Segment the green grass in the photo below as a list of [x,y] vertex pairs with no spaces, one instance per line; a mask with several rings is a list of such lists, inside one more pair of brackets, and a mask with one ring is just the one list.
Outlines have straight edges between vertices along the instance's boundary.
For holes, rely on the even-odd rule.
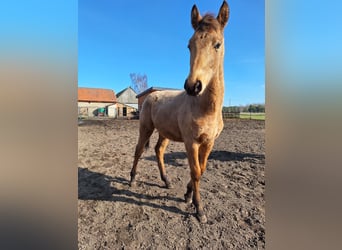
[[250,119],[261,120],[265,120],[265,113],[250,113],[246,112],[248,113],[240,113],[240,118],[243,119]]

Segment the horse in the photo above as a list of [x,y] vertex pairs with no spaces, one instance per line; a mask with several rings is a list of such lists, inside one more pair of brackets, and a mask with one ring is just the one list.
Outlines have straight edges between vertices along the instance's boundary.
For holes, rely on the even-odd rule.
[[155,149],[160,176],[167,188],[171,188],[171,184],[166,174],[164,163],[164,152],[170,140],[184,142],[190,169],[190,180],[187,185],[187,189],[184,195],[185,202],[194,204],[196,209],[196,215],[200,223],[206,223],[207,220],[200,197],[199,189],[200,179],[206,168],[208,157],[214,145],[215,140],[223,129],[222,109],[224,96],[224,71],[223,67],[224,51],[224,30],[229,18],[229,5],[224,1],[216,18],[211,14],[207,14],[202,17],[196,5],[193,5],[191,12],[191,22],[194,32],[188,44],[190,52],[190,72],[184,83],[184,90],[176,91],[172,90],[156,91],[148,95],[143,103],[140,114],[139,137],[135,150],[133,166],[130,175],[130,186],[134,186],[136,182],[135,178],[137,170],[138,161],[144,151],[144,147],[149,144],[149,139],[155,129],[159,132],[159,137]]

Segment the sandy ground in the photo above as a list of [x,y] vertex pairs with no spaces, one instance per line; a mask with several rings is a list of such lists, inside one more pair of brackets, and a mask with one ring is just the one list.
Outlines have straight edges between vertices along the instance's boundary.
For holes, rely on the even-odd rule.
[[166,171],[173,185],[173,189],[166,189],[160,178],[153,147],[158,137],[156,131],[151,138],[151,147],[143,155],[138,165],[137,185],[131,189],[128,184],[135,146],[138,138],[138,120],[88,120],[79,125],[78,132],[78,207],[79,249],[265,249],[265,121],[239,120],[227,120],[223,131],[217,140],[208,161],[207,169],[201,179],[200,190],[202,200],[208,220],[208,224],[200,224],[194,215],[195,211],[193,206],[184,203],[183,197],[190,174],[183,143],[170,142],[165,154]]

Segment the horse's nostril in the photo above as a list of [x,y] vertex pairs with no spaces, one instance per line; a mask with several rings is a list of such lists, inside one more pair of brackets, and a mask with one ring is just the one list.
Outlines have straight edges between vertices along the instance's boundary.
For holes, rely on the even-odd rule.
[[202,89],[202,82],[199,80],[198,80],[195,85],[194,88],[194,92],[196,95],[200,93]]
[[202,82],[199,80],[197,80],[195,84],[191,86],[188,85],[188,79],[186,79],[184,84],[184,88],[186,91],[188,95],[195,96],[197,95],[201,92],[202,88]]

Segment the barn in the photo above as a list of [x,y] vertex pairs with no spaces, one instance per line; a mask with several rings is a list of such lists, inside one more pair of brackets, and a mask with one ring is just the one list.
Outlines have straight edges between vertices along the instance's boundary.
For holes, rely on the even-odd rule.
[[102,116],[113,117],[117,117],[117,103],[116,96],[113,90],[108,89],[94,88],[90,88],[78,87],[78,117],[97,117]]
[[138,100],[136,96],[138,94],[130,87],[124,89],[116,94],[117,106],[117,117],[122,117],[130,119],[136,117],[138,109]]

